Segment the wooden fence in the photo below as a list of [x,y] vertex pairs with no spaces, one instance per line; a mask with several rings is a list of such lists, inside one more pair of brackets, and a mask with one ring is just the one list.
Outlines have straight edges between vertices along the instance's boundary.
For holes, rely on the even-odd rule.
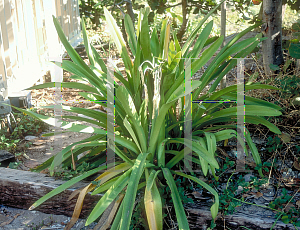
[[81,41],[80,34],[80,21],[78,0],[0,0],[0,81],[7,82],[7,89],[4,93],[5,97],[11,92],[15,92],[31,86],[41,78],[52,65],[49,61],[54,60],[61,56],[64,51],[56,32],[53,22],[52,15],[57,17],[62,27],[65,34],[74,47]]

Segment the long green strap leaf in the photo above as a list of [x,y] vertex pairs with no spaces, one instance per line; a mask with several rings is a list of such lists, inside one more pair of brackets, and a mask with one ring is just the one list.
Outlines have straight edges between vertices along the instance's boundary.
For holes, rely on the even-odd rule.
[[117,196],[125,187],[128,183],[130,174],[132,170],[133,169],[129,169],[121,176],[119,178],[114,184],[114,185],[110,187],[110,188],[100,200],[96,205],[90,214],[86,222],[86,226],[90,224],[98,218],[106,209]]
[[35,202],[29,209],[30,210],[32,210],[37,207],[44,202],[54,196],[60,193],[65,190],[71,186],[84,179],[98,172],[98,171],[106,169],[107,166],[105,165],[89,171],[88,171],[79,176],[72,179],[61,185],[44,196]]
[[[60,83],[62,88],[67,88],[78,89],[86,91],[97,94],[99,94],[99,93],[95,88],[82,83],[76,82],[64,82]],[[26,89],[27,90],[38,89],[51,88],[56,87],[55,84],[55,82],[48,82],[50,83],[39,84],[41,85],[36,85]]]
[[134,29],[133,23],[129,15],[127,13],[125,16],[125,21],[124,19],[125,25],[125,29],[127,33],[128,39],[128,43],[131,49],[133,56],[137,55],[136,54],[137,46],[137,42],[135,34]]
[[171,171],[174,173],[181,176],[189,179],[194,181],[202,186],[215,196],[215,202],[212,206],[211,208],[211,212],[213,219],[215,219],[217,215],[219,206],[219,198],[218,194],[214,189],[204,182],[197,178],[186,174],[184,173],[179,172],[175,171]]
[[82,27],[82,31],[84,43],[86,52],[89,59],[90,64],[93,66],[95,66],[96,63],[94,59],[93,53],[91,49],[91,46],[88,40],[87,35],[85,24],[85,21],[83,17],[81,23]]
[[171,191],[171,195],[175,209],[175,211],[179,227],[180,230],[187,230],[189,229],[189,225],[187,219],[182,203],[181,199],[176,186],[175,182],[169,169],[167,168],[162,168],[163,173],[169,187]]
[[138,186],[140,179],[141,176],[144,170],[146,158],[147,157],[149,153],[140,153],[135,162],[134,166],[132,167],[132,171],[128,185],[126,193],[124,199],[124,203],[121,222],[120,225],[120,230],[128,230],[129,228],[133,210]]

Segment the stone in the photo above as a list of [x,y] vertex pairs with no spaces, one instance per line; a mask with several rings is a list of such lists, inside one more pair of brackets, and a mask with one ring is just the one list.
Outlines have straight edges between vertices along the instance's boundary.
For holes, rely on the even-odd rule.
[[36,136],[32,136],[28,135],[30,136],[25,136],[25,140],[28,141],[38,138]]
[[244,176],[245,182],[250,182],[252,177],[254,178],[254,175],[252,174],[247,174]]
[[2,167],[6,167],[10,164],[9,163],[14,161],[15,160],[15,156],[7,151],[5,150],[0,150],[0,162]]

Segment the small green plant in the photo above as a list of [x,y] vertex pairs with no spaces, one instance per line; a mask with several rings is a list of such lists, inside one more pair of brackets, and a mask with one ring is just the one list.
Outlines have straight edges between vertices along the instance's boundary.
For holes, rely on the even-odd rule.
[[218,169],[216,169],[217,174],[220,175],[226,171],[231,168],[235,165],[235,162],[230,160],[227,156],[223,165],[224,166]]
[[0,141],[0,149],[9,151],[10,152],[15,152],[15,151],[17,147],[18,142],[19,144],[20,139],[11,139],[7,137],[3,134],[2,136],[1,134]]
[[[14,130],[11,135],[11,138],[17,138],[24,137],[27,135],[35,135],[40,133],[48,128],[49,126],[43,122],[32,117],[24,113],[14,113],[15,118],[17,123],[16,126],[12,127],[14,128]],[[37,112],[37,109],[33,108],[32,108],[28,111]],[[39,114],[44,115],[45,115],[45,112],[41,111],[39,111]]]
[[280,93],[280,97],[284,98],[286,99],[296,95],[299,95],[300,93],[300,80],[299,76],[293,75],[288,75],[283,77],[274,79],[274,84],[279,86],[282,90]]
[[[26,113],[14,113],[14,116],[16,120],[16,123],[12,123],[13,131],[11,134],[6,131],[6,129],[1,129],[0,132],[0,149],[6,150],[12,153],[16,153],[21,149],[17,147],[19,146],[19,144],[23,138],[27,135],[36,135],[43,131],[45,131],[49,126],[49,125],[43,122],[25,114]],[[31,147],[29,146],[33,143],[29,142],[25,144],[25,148]],[[33,108],[28,111],[38,112],[37,111],[37,110]],[[45,115],[47,113],[41,112],[38,113]]]
[[258,191],[262,185],[267,183],[268,182],[267,178],[264,178],[260,179],[255,176],[254,176],[250,178],[250,188],[254,188]]
[[269,172],[269,168],[267,168],[272,166],[272,163],[268,162],[264,162],[262,165],[262,163],[258,164],[255,168],[256,170],[260,170],[261,169],[265,171],[265,172]]
[[[66,167],[59,171],[56,171],[54,175],[56,177],[58,177],[63,180],[68,180],[80,175],[96,167],[90,164],[85,161],[78,165],[75,170],[71,167]],[[98,183],[99,182],[95,182],[97,186]]]
[[[181,199],[182,203],[194,203],[192,199],[188,197],[187,196],[188,193],[193,192],[193,188],[191,183],[185,178],[184,177],[182,178],[177,178],[175,181],[176,186],[178,190],[179,195]],[[163,198],[167,199],[167,197],[169,197],[171,193],[171,191],[169,187],[166,187],[165,190],[165,195]],[[170,201],[172,203],[173,203],[171,199]]]
[[12,169],[17,169],[18,167],[21,163],[22,162],[10,162],[9,164],[9,168]]
[[223,193],[220,194],[220,211],[223,211],[224,215],[232,214],[235,212],[235,208],[239,206],[241,206],[241,204],[239,201],[235,200],[232,199],[232,195],[238,190],[239,182],[241,182],[241,180],[238,180],[237,183],[228,182],[230,183],[228,183],[226,188]]
[[279,211],[276,215],[276,219],[277,217],[281,217],[281,220],[286,224],[291,223],[299,227],[300,225],[300,221],[297,221],[297,218],[298,220],[300,214],[300,210],[295,208],[296,207],[291,207],[287,210],[285,210],[288,203],[290,203],[294,202],[293,196],[287,194],[289,193],[287,191],[284,187],[282,190],[282,194],[279,198],[278,196],[274,201],[270,202],[269,207],[273,208],[274,209],[280,209],[278,210],[285,212],[283,213],[279,213]]
[[281,150],[283,148],[283,144],[281,140],[278,136],[274,136],[274,137],[269,136],[267,139],[267,141],[266,145],[270,147],[268,147],[266,148],[269,153],[275,152],[277,150]]
[[290,40],[289,51],[290,56],[297,59],[300,59],[300,20],[297,21],[297,22],[292,25],[292,30],[294,31],[293,35],[293,39]]

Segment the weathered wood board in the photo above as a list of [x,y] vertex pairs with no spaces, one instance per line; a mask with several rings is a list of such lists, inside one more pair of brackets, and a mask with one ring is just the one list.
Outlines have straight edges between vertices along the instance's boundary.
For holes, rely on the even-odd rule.
[[[0,204],[7,206],[24,209],[28,209],[33,203],[46,194],[66,182],[65,181],[57,180],[44,174],[18,170],[0,167]],[[69,201],[67,200],[72,192],[77,189],[87,185],[88,183],[79,182],[70,188],[59,194],[51,198],[47,201],[36,208],[36,210],[52,214],[60,214],[68,216],[72,216],[72,215],[78,196]],[[102,197],[99,195],[92,196],[87,193],[83,206],[80,218],[86,218],[97,202]]]
[[[251,214],[252,213],[245,213],[237,212],[231,215],[221,216],[219,213],[215,223],[217,225],[215,229],[227,229],[242,230],[246,229],[257,230],[270,230],[275,221],[275,218],[269,218],[265,216],[260,214],[259,212]],[[190,208],[186,209],[188,218],[189,225],[191,230],[205,230],[210,227],[212,218],[211,213],[209,207],[205,207],[198,208]],[[281,221],[277,221],[272,230],[278,230],[297,229],[291,224],[285,224]]]
[[[38,199],[59,186],[65,181],[57,180],[44,174],[11,169],[0,167],[0,204],[23,209],[27,209]],[[216,223],[217,225],[216,229],[229,229],[241,230],[246,228],[258,230],[263,229],[270,229],[275,221],[274,217],[268,218],[268,212],[262,208],[262,210],[251,211],[247,212],[239,212],[239,211],[232,215],[222,216],[219,213]],[[78,199],[74,198],[68,202],[68,198],[74,190],[87,185],[89,183],[80,182],[67,190],[53,197],[41,205],[36,209],[45,213],[56,214],[62,214],[71,217],[77,200]],[[185,207],[187,213],[190,229],[204,230],[210,227],[212,217],[211,216],[210,207],[202,203],[197,205],[190,205]],[[92,196],[87,193],[80,218],[86,218],[101,196]],[[281,221],[278,221],[274,227],[273,230],[295,229],[293,225],[289,224],[285,224]]]

